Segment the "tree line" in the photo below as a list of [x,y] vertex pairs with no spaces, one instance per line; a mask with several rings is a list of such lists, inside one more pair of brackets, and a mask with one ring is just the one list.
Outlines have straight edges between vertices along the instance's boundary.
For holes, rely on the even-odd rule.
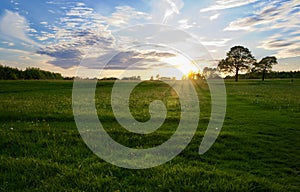
[[[293,79],[300,78],[300,71],[269,71],[269,72],[265,74],[265,78],[272,79],[284,79],[288,78],[289,79]],[[261,79],[262,77],[262,73],[258,72],[255,72],[251,71],[251,72],[243,74],[239,74],[238,77],[238,79]],[[225,79],[235,79],[235,76],[226,76]]]
[[20,69],[0,65],[0,80],[23,80],[21,79],[28,80],[60,80],[64,79],[60,73],[56,73],[42,70],[38,68],[35,68],[29,67],[24,70],[18,70]]
[[[202,72],[191,72],[186,76],[185,76],[181,79],[190,79],[194,80],[201,79],[199,80],[212,79],[221,78],[219,72],[218,68],[213,68],[205,67]],[[275,79],[286,79],[284,78],[293,79],[300,78],[300,71],[267,71],[269,72],[265,73],[264,78]],[[261,72],[253,70],[251,70],[247,73],[243,74],[238,74],[238,79],[262,79],[263,74]],[[233,76],[228,75],[224,78],[226,79],[236,79],[235,75]]]

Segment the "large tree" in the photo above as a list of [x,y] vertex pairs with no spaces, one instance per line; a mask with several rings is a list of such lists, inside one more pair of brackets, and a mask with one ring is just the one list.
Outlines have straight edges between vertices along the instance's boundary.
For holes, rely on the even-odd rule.
[[268,56],[264,58],[259,62],[254,64],[254,69],[252,69],[256,72],[258,72],[262,73],[262,80],[263,82],[265,78],[265,74],[272,69],[273,65],[277,64],[278,62],[277,63],[277,58],[273,56]]
[[242,46],[235,46],[230,49],[231,50],[227,53],[227,57],[219,62],[218,67],[221,70],[219,71],[230,73],[234,72],[235,74],[235,80],[238,81],[238,75],[240,71],[245,71],[249,70],[251,65],[256,61],[254,57],[249,50],[249,49]]

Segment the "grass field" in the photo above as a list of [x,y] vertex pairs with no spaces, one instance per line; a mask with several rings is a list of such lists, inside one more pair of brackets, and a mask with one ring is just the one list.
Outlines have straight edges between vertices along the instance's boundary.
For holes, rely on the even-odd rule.
[[[198,155],[198,149],[210,118],[210,97],[207,85],[203,81],[195,84],[199,95],[201,112],[198,130],[188,147],[174,159],[161,166],[143,170],[133,170],[120,168],[105,162],[90,151],[83,141],[76,127],[72,111],[72,81],[0,81],[0,165],[1,191],[300,191],[300,80],[270,80],[263,82],[256,80],[244,80],[237,83],[229,80],[226,84],[228,103],[226,116],[223,128],[216,142],[210,150],[203,155]],[[120,143],[129,147],[138,148],[152,147],[161,144],[173,134],[179,121],[180,115],[179,101],[174,92],[168,85],[160,82],[146,82],[136,88],[131,97],[130,106],[134,117],[140,121],[147,121],[150,117],[147,108],[148,104],[154,99],[162,99],[167,106],[168,111],[167,118],[163,126],[153,133],[144,136],[128,132],[117,123],[113,115],[110,105],[110,92],[114,82],[100,82],[97,87],[96,95],[96,104],[99,117],[110,136]]]

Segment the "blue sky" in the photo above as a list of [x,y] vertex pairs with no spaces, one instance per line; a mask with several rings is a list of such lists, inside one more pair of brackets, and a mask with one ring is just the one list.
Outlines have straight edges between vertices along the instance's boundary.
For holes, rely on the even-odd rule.
[[[102,75],[115,75],[127,69],[131,63],[135,64],[129,71],[139,70],[143,69],[149,75],[149,70],[155,68],[160,69],[164,67],[171,72],[171,67],[186,71],[194,69],[184,55],[189,55],[191,59],[196,61],[200,69],[206,66],[213,67],[217,65],[218,60],[224,58],[231,47],[237,45],[242,45],[250,49],[257,60],[267,56],[276,56],[280,62],[273,70],[300,70],[300,4],[298,0],[229,0],[225,1],[219,0],[185,0],[89,0],[75,0],[71,1],[63,0],[50,0],[46,1],[34,0],[29,1],[13,0],[2,0],[0,6],[0,64],[24,69],[29,66],[62,73],[66,76],[72,76],[76,74],[77,67],[83,60],[92,61],[92,65],[86,65],[85,68],[95,68],[96,63],[111,58],[110,63],[106,68],[107,72]],[[160,36],[162,42],[173,47],[155,46],[144,48],[136,45],[146,43],[152,43],[149,39],[158,44],[161,44],[157,39],[153,40],[155,35]],[[155,31],[155,27],[135,28],[128,31],[128,27],[138,25],[146,25],[150,23],[165,26]],[[149,35],[146,31],[154,31],[160,33],[168,28],[174,28],[167,33]],[[190,42],[191,36],[202,48]],[[123,45],[116,46],[116,42],[122,42]],[[170,38],[169,42],[164,42],[164,38]],[[90,50],[97,44],[97,50]],[[182,36],[181,30],[186,34]],[[123,34],[117,34],[123,30]]]

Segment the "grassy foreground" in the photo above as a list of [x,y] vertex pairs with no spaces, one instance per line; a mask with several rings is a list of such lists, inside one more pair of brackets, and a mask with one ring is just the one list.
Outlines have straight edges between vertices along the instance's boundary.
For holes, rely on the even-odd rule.
[[[203,155],[198,155],[198,149],[210,118],[210,100],[208,87],[203,81],[196,84],[200,99],[201,115],[198,130],[189,146],[178,156],[164,165],[144,170],[131,170],[117,167],[105,162],[90,151],[83,141],[76,127],[72,112],[72,81],[0,81],[0,176],[1,182],[0,191],[300,191],[300,81],[275,80],[263,82],[256,80],[248,80],[239,82],[226,81],[228,103],[226,116],[223,128],[216,142],[210,150]],[[179,121],[180,115],[180,109],[178,100],[173,90],[165,84],[157,82],[151,83],[144,83],[135,89],[131,97],[130,106],[134,117],[141,121],[147,121],[150,117],[146,107],[154,99],[162,99],[167,106],[168,110],[167,118],[164,125],[154,133],[144,136],[126,131],[116,122],[110,107],[110,92],[113,86],[113,82],[102,82],[97,85],[96,98],[96,104],[99,117],[110,136],[120,143],[129,147],[140,148],[152,147],[162,143],[172,136]]]

